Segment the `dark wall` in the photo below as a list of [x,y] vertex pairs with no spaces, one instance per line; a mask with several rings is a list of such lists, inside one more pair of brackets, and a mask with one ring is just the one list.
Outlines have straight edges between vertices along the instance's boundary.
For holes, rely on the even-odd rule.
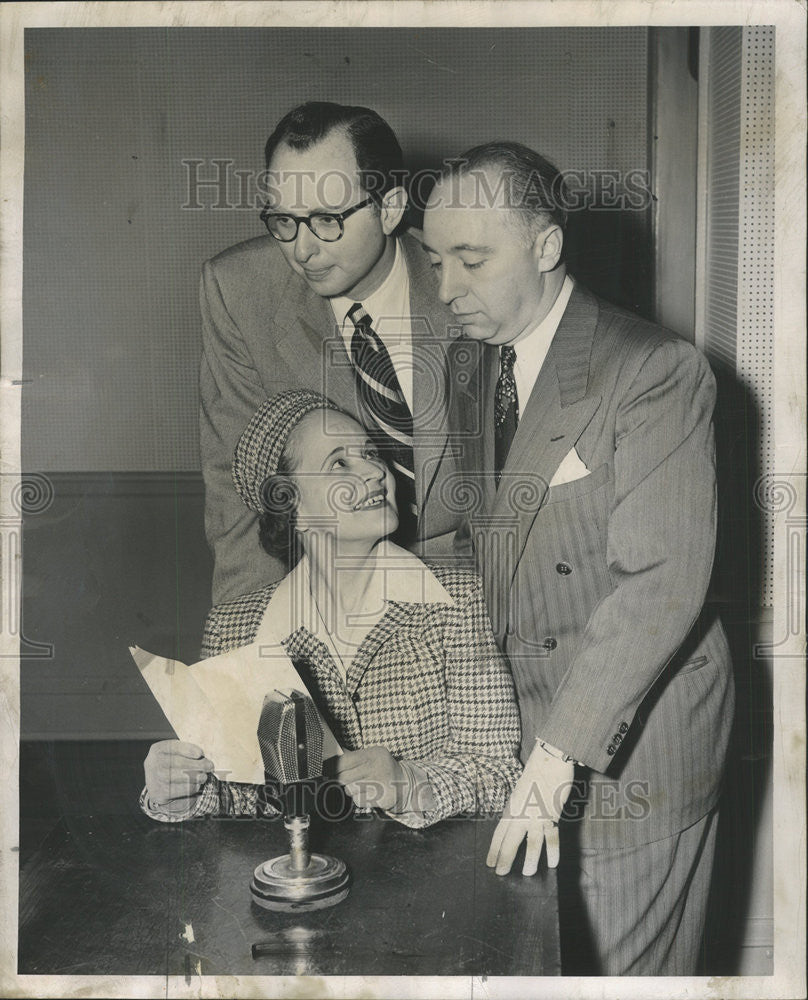
[[107,473],[92,475],[53,474],[49,477],[52,488],[44,502],[29,505],[24,516],[21,668],[21,735],[27,739],[138,738],[170,738],[173,733],[130,656],[128,647],[135,644],[163,656],[191,662],[197,661],[203,623],[210,604],[211,561],[203,533],[203,488],[199,475],[141,475]]

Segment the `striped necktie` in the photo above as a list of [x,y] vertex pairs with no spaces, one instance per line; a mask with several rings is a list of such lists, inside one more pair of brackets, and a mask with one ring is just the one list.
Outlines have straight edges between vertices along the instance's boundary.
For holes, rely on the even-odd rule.
[[519,416],[519,407],[517,389],[514,374],[516,355],[515,349],[510,345],[503,345],[500,349],[500,371],[496,386],[494,403],[495,419],[495,480],[497,487],[517,428]]
[[406,541],[414,534],[416,514],[413,444],[413,420],[387,349],[373,328],[371,318],[359,303],[354,303],[347,314],[355,328],[351,343],[351,354],[359,395],[372,421],[371,437],[390,466],[396,480],[396,491],[400,525],[397,536]]

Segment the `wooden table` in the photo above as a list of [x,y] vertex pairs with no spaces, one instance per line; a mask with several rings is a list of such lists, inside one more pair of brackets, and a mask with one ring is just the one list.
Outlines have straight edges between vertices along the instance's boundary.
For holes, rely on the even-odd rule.
[[[173,825],[156,823],[141,815],[136,805],[147,743],[24,744],[21,759],[21,803],[19,967],[20,974],[314,975],[556,975],[560,972],[555,877],[545,869],[529,880],[515,873],[499,878],[483,863],[495,822],[456,818],[419,832],[377,815],[314,825],[311,848],[344,859],[354,878],[348,899],[328,910],[289,914],[262,910],[251,901],[248,885],[256,865],[288,849],[282,821],[208,820]],[[269,952],[253,960],[250,945],[264,941]]]

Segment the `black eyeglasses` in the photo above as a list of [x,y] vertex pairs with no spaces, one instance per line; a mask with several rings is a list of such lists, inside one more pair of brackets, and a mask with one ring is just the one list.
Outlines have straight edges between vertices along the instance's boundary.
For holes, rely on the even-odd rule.
[[277,240],[283,242],[291,242],[295,240],[301,223],[305,223],[311,232],[321,241],[330,242],[338,241],[344,235],[344,220],[360,209],[371,203],[373,199],[369,197],[340,213],[330,213],[320,212],[305,216],[297,216],[286,213],[274,213],[269,205],[263,209],[260,217],[270,234]]

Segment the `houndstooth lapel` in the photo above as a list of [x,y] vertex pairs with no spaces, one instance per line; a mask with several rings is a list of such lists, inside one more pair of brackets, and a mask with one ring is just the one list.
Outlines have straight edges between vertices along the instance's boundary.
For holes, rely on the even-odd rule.
[[341,746],[350,750],[362,748],[363,742],[359,716],[337,666],[324,643],[301,625],[297,630],[281,641],[284,648],[307,686]]

